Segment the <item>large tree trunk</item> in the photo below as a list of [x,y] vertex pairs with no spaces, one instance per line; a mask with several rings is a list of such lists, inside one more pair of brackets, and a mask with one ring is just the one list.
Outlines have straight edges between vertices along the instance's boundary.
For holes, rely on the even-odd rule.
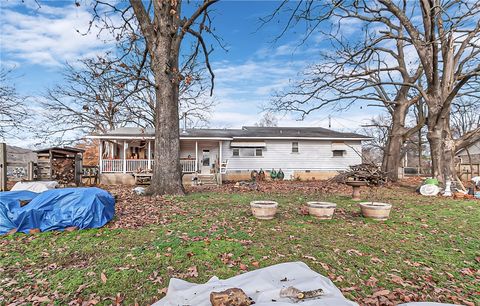
[[382,170],[386,172],[389,180],[394,181],[398,181],[398,175],[402,153],[402,149],[404,141],[403,138],[403,133],[398,135],[398,132],[391,131],[392,133],[389,137],[384,153],[382,165]]
[[405,128],[405,120],[408,109],[408,105],[399,103],[395,109],[392,115],[392,121],[389,133],[389,137],[385,148],[384,153],[382,164],[382,170],[387,173],[389,180],[393,181],[397,181],[399,177],[398,175],[399,173],[400,163],[402,155],[402,149],[405,141],[405,137],[409,130]]
[[437,178],[440,182],[445,183],[448,181],[456,181],[456,171],[454,159],[456,149],[455,148],[455,143],[451,136],[449,117],[442,118],[438,120],[434,120],[435,116],[432,115],[429,119],[427,136],[430,146],[432,165],[432,177]]
[[178,61],[178,50],[174,50],[172,38],[167,36],[161,36],[153,61],[152,68],[157,86],[156,91],[155,128],[154,170],[149,193],[158,195],[169,194],[175,194],[184,195],[184,190],[182,183],[182,170],[180,162],[179,118],[178,102],[179,94]]

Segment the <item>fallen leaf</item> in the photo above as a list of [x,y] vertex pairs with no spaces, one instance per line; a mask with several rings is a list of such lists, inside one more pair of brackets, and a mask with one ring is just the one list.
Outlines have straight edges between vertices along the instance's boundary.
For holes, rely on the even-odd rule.
[[389,294],[390,294],[390,290],[384,289],[385,290],[380,290],[374,293],[373,294],[372,296],[373,298],[381,296],[385,296]]
[[104,283],[104,285],[107,281],[107,278],[105,274],[102,272],[100,276],[101,278],[102,283]]

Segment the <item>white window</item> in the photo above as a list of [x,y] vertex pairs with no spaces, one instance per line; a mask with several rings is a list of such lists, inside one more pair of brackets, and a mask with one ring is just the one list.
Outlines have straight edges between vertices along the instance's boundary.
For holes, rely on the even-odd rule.
[[346,151],[344,150],[334,150],[332,151],[333,153],[333,157],[343,157],[345,155]]
[[253,148],[242,148],[241,151],[241,156],[244,157],[251,157],[255,156],[255,149]]
[[299,149],[298,142],[292,142],[292,153],[298,153],[299,151]]
[[261,148],[233,148],[233,156],[236,157],[262,157],[263,155],[263,149]]

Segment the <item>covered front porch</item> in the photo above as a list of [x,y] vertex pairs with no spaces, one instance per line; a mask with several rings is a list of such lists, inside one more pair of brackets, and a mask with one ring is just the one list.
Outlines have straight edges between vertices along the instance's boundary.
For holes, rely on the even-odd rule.
[[[153,139],[101,139],[99,147],[99,161],[100,173],[128,173],[151,172],[154,165],[154,153],[155,145]],[[180,140],[180,162],[183,173],[215,174],[220,172],[223,158],[222,153],[223,142],[211,140]]]

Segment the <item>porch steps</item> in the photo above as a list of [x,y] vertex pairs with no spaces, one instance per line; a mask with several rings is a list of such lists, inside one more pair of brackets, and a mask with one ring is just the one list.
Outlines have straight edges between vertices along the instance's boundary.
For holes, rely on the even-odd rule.
[[200,184],[206,186],[216,186],[218,185],[214,175],[212,174],[200,174],[197,176]]

